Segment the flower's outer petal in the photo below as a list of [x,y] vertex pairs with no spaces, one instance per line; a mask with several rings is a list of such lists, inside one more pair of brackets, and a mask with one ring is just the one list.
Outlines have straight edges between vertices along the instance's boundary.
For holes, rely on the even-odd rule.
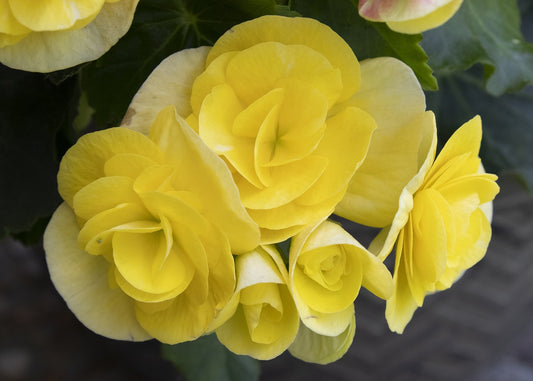
[[67,29],[73,26],[78,21],[93,16],[98,13],[104,4],[106,0],[73,0],[66,2],[63,0],[48,0],[44,1],[22,0],[9,0],[10,7],[16,19],[21,23],[33,31],[39,32],[46,31],[54,31]]
[[174,105],[178,114],[183,117],[187,117],[192,111],[190,101],[193,83],[196,78],[204,69],[205,59],[210,48],[205,46],[193,49],[185,49],[173,54],[165,59],[156,67],[145,81],[133,99],[123,119],[121,125],[143,133],[147,135],[152,124],[160,110],[169,105]]
[[[392,297],[387,300],[385,314],[386,319],[390,330],[401,334],[406,326],[409,322],[418,306],[417,305],[411,294],[407,278],[407,270],[405,266],[405,262],[402,258],[402,251],[397,249],[393,279],[394,285],[394,291]],[[401,233],[399,240],[400,241],[404,240]]]
[[177,182],[175,188],[185,191],[189,191],[197,195],[203,204],[206,217],[221,229],[229,239],[232,249],[236,253],[245,252],[251,250],[257,246],[259,241],[259,229],[247,213],[241,203],[239,193],[228,167],[223,160],[207,147],[200,138],[175,111],[174,106],[168,106],[158,115],[150,132],[150,138],[154,140],[165,154],[168,161],[178,166],[181,170],[175,181]]
[[359,12],[361,16],[369,20],[376,21],[405,21],[423,17],[448,4],[463,0],[359,0]]
[[447,4],[422,17],[403,21],[388,21],[387,24],[391,30],[401,33],[410,34],[415,34],[423,32],[427,30],[435,28],[443,24],[447,21],[457,12],[461,5],[463,0],[452,0]]
[[133,301],[119,289],[110,289],[108,277],[109,265],[105,258],[90,255],[79,249],[77,242],[78,229],[75,216],[67,204],[63,203],[55,212],[44,234],[44,245],[46,253],[46,259],[52,281],[70,309],[83,324],[98,334],[115,339],[122,340],[143,341],[151,338],[136,320]]
[[105,4],[94,20],[83,28],[75,30],[70,30],[32,33],[16,44],[0,48],[0,62],[5,65],[16,69],[37,72],[49,72],[63,69],[97,59],[110,49],[128,30],[132,22],[134,13],[139,0],[122,0],[117,2]]
[[430,147],[434,121],[428,114],[424,114],[425,100],[422,90],[411,69],[400,61],[392,58],[378,58],[364,61],[361,66],[362,72],[362,80],[361,87],[354,97],[344,104],[340,108],[350,105],[360,108],[369,113],[375,120],[377,128],[374,132],[366,158],[353,177],[345,197],[337,207],[336,213],[351,220],[370,226],[382,227],[391,223],[398,206],[397,201],[402,190],[418,171]]
[[341,102],[347,99],[359,88],[360,74],[359,64],[352,50],[344,40],[327,26],[313,19],[296,17],[292,18],[267,15],[235,26],[223,35],[214,45],[207,58],[207,66],[217,57],[227,52],[234,51],[241,51],[262,42],[275,41],[288,45],[304,45],[313,49],[325,56],[335,68],[339,68],[341,72],[343,85],[343,91],[339,99]]
[[341,334],[334,336],[327,336],[318,334],[308,328],[304,325],[300,325],[298,333],[295,340],[289,348],[289,352],[295,357],[307,362],[322,364],[327,364],[339,359],[347,352],[353,341],[356,327],[355,320],[355,315],[352,307],[350,324]]
[[105,162],[116,154],[125,153],[134,153],[148,158],[157,162],[161,161],[162,155],[157,145],[145,136],[137,132],[124,128],[112,128],[83,135],[74,146],[69,149],[62,159],[58,176],[58,184],[59,192],[64,200],[71,206],[75,194],[81,189],[90,183],[103,176],[104,176]]
[[384,260],[392,250],[400,231],[406,224],[410,213],[413,207],[413,194],[419,189],[423,182],[426,175],[430,169],[434,159],[437,143],[437,132],[433,114],[428,112],[423,115],[432,119],[431,128],[431,141],[427,150],[422,150],[427,153],[421,160],[422,162],[417,173],[412,178],[402,190],[399,199],[397,209],[392,222],[386,229],[387,235],[381,233],[374,239],[380,242],[371,243],[372,252],[377,255],[380,260]]

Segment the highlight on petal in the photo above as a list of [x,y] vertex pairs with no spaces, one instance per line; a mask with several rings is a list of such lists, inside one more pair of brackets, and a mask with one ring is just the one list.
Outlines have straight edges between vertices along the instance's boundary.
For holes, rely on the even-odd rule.
[[236,258],[237,286],[235,293],[239,300],[238,306],[230,302],[228,308],[234,310],[233,316],[215,331],[220,342],[234,353],[246,355],[263,360],[272,359],[285,351],[294,340],[298,331],[299,317],[291,295],[286,284],[287,275],[283,262],[275,248],[268,246],[260,246],[255,250],[241,255]]
[[[0,62],[5,65],[16,69],[37,72],[49,72],[63,69],[97,59],[110,49],[128,30],[133,20],[134,13],[139,0],[124,0],[113,2],[106,2],[95,16],[90,14],[98,5],[101,0],[83,1],[75,1],[77,11],[71,11],[70,18],[66,13],[64,18],[76,21],[74,16],[78,11],[80,16],[88,14],[87,18],[83,18],[74,26],[80,29],[69,29],[68,25],[58,24],[55,30],[32,32],[18,42],[0,48]],[[33,20],[26,20],[29,26],[35,19],[35,12],[40,8],[33,6],[35,2],[27,0],[21,1],[10,0],[11,7],[16,6],[22,14],[33,17]],[[49,20],[54,26],[54,19],[60,15],[55,12],[59,6],[58,0],[48,0],[38,3],[53,3],[54,7],[50,9]],[[48,29],[47,25],[40,25],[37,27]]]
[[69,308],[83,324],[96,333],[111,338],[121,340],[143,341],[151,338],[136,320],[133,300],[126,295],[118,288],[109,288],[108,274],[110,265],[104,258],[90,255],[86,253],[78,247],[77,236],[79,231],[74,213],[67,204],[63,203],[55,212],[46,230],[44,237],[44,245],[47,263],[53,284],[67,304]]
[[288,349],[291,355],[304,361],[320,364],[327,364],[335,361],[341,358],[349,349],[354,339],[356,325],[352,307],[352,318],[345,331],[335,336],[320,335],[306,327],[305,325],[301,324],[295,340]]

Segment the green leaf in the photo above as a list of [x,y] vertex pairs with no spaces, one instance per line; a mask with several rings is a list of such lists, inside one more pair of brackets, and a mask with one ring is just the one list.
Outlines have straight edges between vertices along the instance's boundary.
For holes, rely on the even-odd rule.
[[56,175],[58,170],[58,156],[56,152],[58,143],[57,134],[62,127],[69,125],[73,118],[79,97],[76,77],[64,78],[56,84],[49,75],[17,71],[0,65],[0,141],[0,235],[28,232],[30,234],[19,234],[18,238],[26,238],[34,242],[42,233],[46,219],[54,210],[61,201],[57,191]]
[[441,27],[424,33],[424,38],[422,45],[430,57],[429,62],[438,74],[445,74],[464,70],[476,63],[481,63],[485,65],[486,88],[492,95],[500,95],[506,92],[518,90],[528,84],[533,84],[533,45],[525,41],[520,30],[520,14],[516,0],[466,0],[455,16]]
[[471,118],[477,114],[481,116],[483,125],[483,138],[481,152],[481,156],[486,169],[490,172],[500,173],[505,172],[513,174],[533,193],[533,157],[531,150],[533,143],[533,87],[529,86],[518,92],[496,97],[485,92],[481,72],[476,68],[467,72],[439,78],[440,88],[439,92],[427,93],[428,109],[433,109],[436,113],[439,136],[439,143],[444,143],[454,131]]
[[384,23],[373,23],[365,20],[359,16],[355,2],[350,0],[292,0],[292,9],[307,17],[312,17],[328,25],[340,35],[352,48],[359,60],[382,56],[391,56],[400,59],[412,68],[424,89],[437,90],[437,83],[427,62],[427,56],[419,44],[422,39],[422,35],[407,35],[393,32]]
[[[251,17],[250,15],[233,7],[231,3],[244,3],[236,0],[143,0],[139,4],[130,30],[111,50],[98,60],[85,67],[82,74],[83,88],[87,95],[89,104],[95,111],[94,117],[98,127],[107,127],[119,124],[133,96],[150,73],[165,58],[178,50],[205,45],[212,45],[219,36],[234,25]],[[254,8],[251,4],[245,10],[257,12],[263,8]]]
[[177,369],[186,377],[187,381],[255,381],[259,380],[260,368],[259,362],[251,357],[238,355],[232,353],[220,343],[214,334],[203,336],[194,341],[173,345],[162,344],[162,354],[164,358],[172,362]]

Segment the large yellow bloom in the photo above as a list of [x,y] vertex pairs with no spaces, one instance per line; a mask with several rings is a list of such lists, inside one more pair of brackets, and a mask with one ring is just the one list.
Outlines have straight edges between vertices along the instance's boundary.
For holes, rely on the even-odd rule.
[[66,2],[62,0],[0,0],[0,62],[11,67],[28,71],[47,72],[63,69],[100,57],[126,33],[131,24],[138,0],[73,0]]
[[[261,360],[267,360],[276,357],[286,350],[294,340],[298,331],[299,323],[299,317],[291,294],[287,285],[288,278],[287,271],[278,251],[272,246],[265,245],[257,248],[253,251],[240,255],[236,259],[237,287],[234,295],[225,309],[221,313],[221,319],[226,320],[227,316],[231,316],[226,323],[216,329],[217,336],[221,343],[236,354],[248,355]],[[218,326],[220,322],[214,322]]]
[[58,175],[59,192],[65,201],[54,214],[45,232],[44,245],[52,281],[71,309],[87,327],[102,335],[122,340],[141,340],[152,337],[167,343],[176,343],[194,339],[203,334],[234,293],[235,281],[233,253],[246,252],[258,246],[259,230],[242,207],[236,187],[226,166],[175,113],[172,106],[161,111],[147,136],[123,127],[114,128],[85,135],[64,155]]
[[462,4],[463,0],[359,0],[359,12],[362,17],[372,21],[385,22],[393,30],[401,33],[414,34],[422,32],[440,26],[453,16]]
[[212,149],[226,161],[239,188],[243,204],[261,228],[263,243],[278,242],[296,234],[306,226],[322,220],[330,214],[344,195],[350,179],[364,158],[379,115],[378,105],[387,110],[386,115],[394,126],[425,110],[424,97],[416,79],[408,67],[395,59],[370,60],[374,70],[367,79],[360,72],[360,65],[349,46],[328,27],[313,19],[266,16],[235,26],[221,37],[213,47],[178,52],[161,63],[149,77],[135,97],[124,119],[125,126],[141,131],[147,120],[152,120],[159,109],[172,103]]
[[436,130],[428,154],[416,176],[405,186],[400,197],[397,212],[391,225],[382,231],[371,245],[371,250],[379,253],[379,258],[384,259],[390,252],[396,241],[396,254],[394,274],[394,293],[387,302],[386,317],[391,330],[401,333],[418,306],[422,306],[426,294],[449,288],[461,275],[467,269],[471,267],[484,256],[491,236],[490,220],[492,215],[492,200],[499,191],[495,175],[485,173],[478,156],[481,139],[481,121],[479,117],[475,117],[464,125],[454,133],[435,160]]

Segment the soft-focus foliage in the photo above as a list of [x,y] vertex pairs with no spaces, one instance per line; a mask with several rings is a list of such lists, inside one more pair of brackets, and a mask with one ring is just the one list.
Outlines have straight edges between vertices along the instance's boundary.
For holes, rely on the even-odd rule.
[[401,33],[414,34],[438,27],[444,23],[454,15],[462,4],[463,0],[359,0],[359,11],[361,16],[369,20],[374,21],[385,22],[393,30]]
[[[124,334],[133,328],[140,330],[139,325],[151,336],[163,342],[174,343],[192,340],[202,335],[233,294],[235,277],[232,253],[248,251],[258,244],[259,230],[243,209],[230,174],[220,159],[210,151],[184,121],[177,118],[172,106],[161,111],[151,128],[148,136],[120,127],[85,135],[64,155],[58,176],[59,190],[65,202],[54,215],[47,229],[44,242],[53,283],[79,319],[96,332],[119,339],[138,339],[140,335]],[[121,304],[114,307],[98,303],[111,293],[121,300]],[[124,314],[129,322],[118,332],[112,330]],[[74,272],[65,263],[81,263]],[[107,287],[95,280],[108,277]],[[84,298],[79,294],[81,286],[87,287],[83,292]],[[85,281],[78,286],[80,275]]]
[[75,0],[67,2],[55,0],[0,0],[0,62],[11,67],[28,71],[47,72],[68,68],[100,57],[125,34],[131,25],[138,0]]

